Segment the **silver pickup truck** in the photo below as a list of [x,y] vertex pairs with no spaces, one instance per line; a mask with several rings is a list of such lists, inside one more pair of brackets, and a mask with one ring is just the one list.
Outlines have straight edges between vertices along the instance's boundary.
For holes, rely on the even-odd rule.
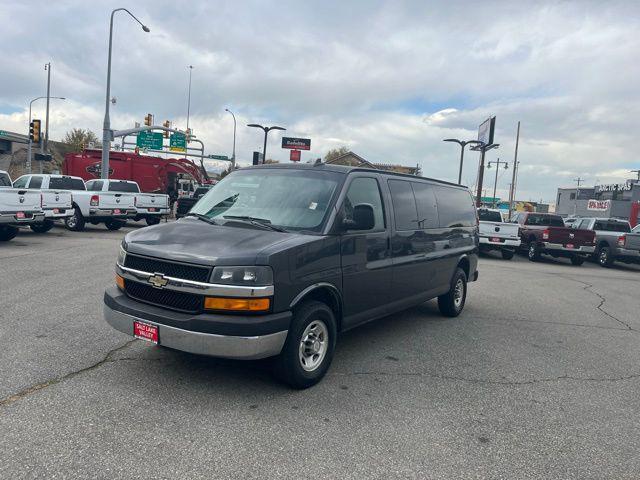
[[595,231],[596,237],[596,249],[594,255],[595,260],[603,267],[609,267],[613,265],[615,261],[620,261],[626,263],[640,263],[640,233],[632,233],[629,221],[611,218],[582,218],[571,227]]
[[18,227],[23,225],[27,226],[44,220],[44,214],[42,208],[42,196],[40,192],[17,188],[13,188],[11,180],[6,171],[0,171],[0,241],[7,241],[12,239],[18,234]]

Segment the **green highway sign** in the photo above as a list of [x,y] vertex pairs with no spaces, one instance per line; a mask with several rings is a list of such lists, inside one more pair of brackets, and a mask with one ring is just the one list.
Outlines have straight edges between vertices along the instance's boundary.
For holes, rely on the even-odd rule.
[[186,152],[186,135],[182,133],[173,133],[170,137],[170,151],[179,152]]
[[211,154],[207,156],[209,159],[222,160],[229,160],[229,157],[225,155],[211,155]]
[[163,134],[160,132],[144,131],[138,132],[136,144],[139,148],[146,149],[158,150],[162,150],[163,146]]

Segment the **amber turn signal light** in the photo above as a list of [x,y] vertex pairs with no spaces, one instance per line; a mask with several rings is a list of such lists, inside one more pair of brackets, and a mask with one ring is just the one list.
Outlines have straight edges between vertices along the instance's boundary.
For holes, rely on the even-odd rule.
[[115,279],[116,281],[116,285],[122,290],[126,289],[125,288],[125,285],[124,278],[121,276],[117,274],[116,275]]
[[205,308],[211,310],[243,311],[248,311],[252,312],[265,311],[269,310],[270,306],[270,298],[231,298],[209,297],[205,297]]

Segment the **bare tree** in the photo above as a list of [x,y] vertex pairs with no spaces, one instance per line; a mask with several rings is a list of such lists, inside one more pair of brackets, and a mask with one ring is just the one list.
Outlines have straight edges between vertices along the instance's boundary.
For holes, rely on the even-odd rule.
[[329,150],[326,154],[324,158],[324,162],[328,162],[333,160],[349,152],[348,148],[344,146],[338,148]]
[[98,139],[95,133],[87,129],[75,128],[70,131],[66,133],[62,142],[72,147],[73,151],[80,151],[85,148],[92,144],[98,145]]

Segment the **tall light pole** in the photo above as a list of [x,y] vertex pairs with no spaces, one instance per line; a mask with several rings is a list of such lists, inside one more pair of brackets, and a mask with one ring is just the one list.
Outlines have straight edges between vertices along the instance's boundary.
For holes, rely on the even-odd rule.
[[512,214],[513,208],[513,204],[515,199],[516,183],[516,177],[519,164],[518,157],[518,153],[520,130],[520,121],[518,121],[515,147],[512,174],[512,180],[510,189],[509,204],[508,218],[510,221]]
[[442,141],[448,142],[452,142],[457,143],[461,146],[460,160],[459,171],[458,182],[459,186],[461,183],[461,179],[463,167],[464,151],[466,145],[471,144],[479,144],[482,142],[475,140],[464,141],[457,139],[445,139]]
[[497,204],[496,196],[497,188],[498,172],[501,164],[503,164],[505,169],[509,168],[508,167],[508,162],[504,161],[501,161],[499,158],[495,161],[489,161],[488,164],[487,168],[489,168],[490,169],[492,164],[496,164],[496,172],[494,184],[493,197],[493,207],[496,208]]
[[189,139],[189,129],[190,107],[191,87],[192,75],[192,71],[193,67],[194,66],[190,65],[188,66],[189,70],[189,77],[188,94],[188,98],[187,119],[186,124],[187,138],[187,142]]
[[[28,146],[26,167],[27,173],[31,174],[32,156],[32,143],[31,136],[29,136]],[[37,100],[46,98],[51,99],[58,99],[65,100],[65,97],[51,97],[41,96],[35,98],[30,101],[29,106],[28,131],[30,127],[32,115],[32,104]]]
[[249,124],[246,126],[250,127],[259,128],[263,130],[264,131],[264,135],[263,158],[263,164],[265,163],[266,159],[267,136],[270,130],[286,130],[285,128],[277,126],[273,126],[267,127],[257,124]]
[[103,127],[102,158],[101,165],[101,179],[107,179],[109,175],[109,159],[110,143],[112,139],[112,134],[110,124],[109,110],[110,104],[110,91],[111,69],[112,48],[113,24],[114,14],[119,11],[124,11],[131,16],[134,20],[140,24],[143,30],[148,33],[151,30],[146,26],[128,10],[124,8],[118,8],[111,11],[108,53],[107,80],[106,89],[105,112]]
[[232,161],[232,169],[235,169],[236,157],[236,119],[234,113],[227,108],[226,107],[225,111],[231,114],[233,118],[234,125],[233,140]]
[[43,147],[41,150],[41,154],[48,148],[49,126],[49,114],[50,92],[51,65],[50,62],[44,65],[45,71],[47,71],[47,92],[46,96],[47,100],[46,105],[45,131],[45,135]]

